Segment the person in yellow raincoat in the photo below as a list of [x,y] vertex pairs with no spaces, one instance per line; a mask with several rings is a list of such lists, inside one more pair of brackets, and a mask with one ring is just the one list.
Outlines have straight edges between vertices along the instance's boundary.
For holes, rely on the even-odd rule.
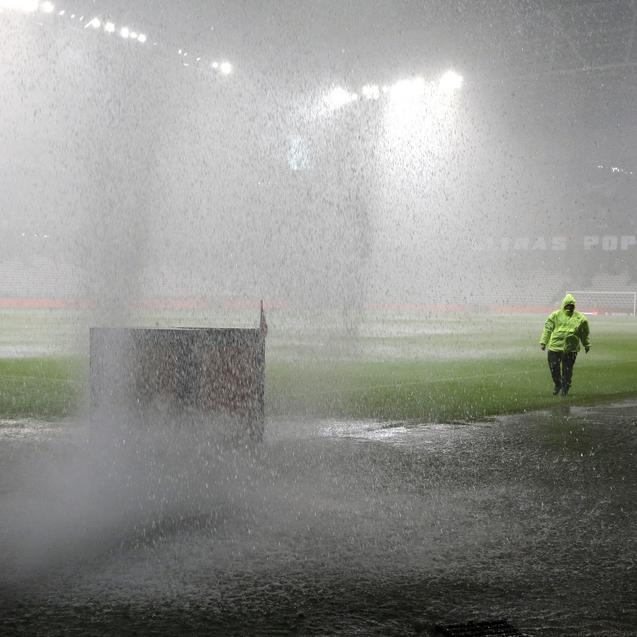
[[545,323],[540,342],[540,347],[544,352],[548,347],[548,363],[554,385],[553,395],[560,394],[567,397],[571,384],[573,369],[580,346],[580,342],[584,346],[585,352],[589,352],[591,346],[588,320],[582,313],[575,311],[576,301],[572,294],[567,294],[562,301],[561,308],[551,313]]

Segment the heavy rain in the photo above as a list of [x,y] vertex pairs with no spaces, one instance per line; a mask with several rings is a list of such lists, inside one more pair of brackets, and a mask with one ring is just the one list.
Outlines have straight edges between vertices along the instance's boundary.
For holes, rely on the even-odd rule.
[[0,633],[4,635],[130,634],[197,635],[445,635],[463,624],[482,636],[497,622],[510,626],[510,635],[624,637],[637,634],[636,462],[637,384],[637,42],[637,4],[632,0],[178,0],[0,0]]

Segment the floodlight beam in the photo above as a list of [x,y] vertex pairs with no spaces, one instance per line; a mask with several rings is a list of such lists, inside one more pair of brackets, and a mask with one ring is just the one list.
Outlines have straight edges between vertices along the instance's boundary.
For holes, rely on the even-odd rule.
[[39,5],[38,0],[0,0],[0,10],[7,10],[20,12],[25,13],[32,13],[37,11]]
[[445,91],[450,92],[458,90],[462,87],[464,80],[462,76],[453,70],[448,70],[441,76],[440,81],[440,87]]

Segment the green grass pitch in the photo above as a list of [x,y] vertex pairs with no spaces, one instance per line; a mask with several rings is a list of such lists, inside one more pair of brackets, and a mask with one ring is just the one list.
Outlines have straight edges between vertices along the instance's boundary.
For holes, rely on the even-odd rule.
[[[409,316],[367,315],[356,337],[344,337],[337,329],[309,324],[302,327],[272,313],[267,344],[266,383],[266,409],[269,417],[304,415],[392,420],[443,421],[474,418],[548,407],[565,400],[572,404],[587,404],[637,396],[637,320],[629,318],[591,317],[592,350],[587,356],[582,350],[575,366],[571,395],[566,399],[551,396],[552,386],[545,355],[537,346],[544,319],[540,316],[509,317],[505,316]],[[5,313],[0,317],[2,327],[0,341],[0,418],[59,418],[85,409],[88,366],[86,345],[87,329],[77,317],[36,314]],[[180,319],[187,324],[205,324],[205,317],[188,317]],[[163,321],[178,324],[174,316]],[[44,351],[34,356],[39,347]]]

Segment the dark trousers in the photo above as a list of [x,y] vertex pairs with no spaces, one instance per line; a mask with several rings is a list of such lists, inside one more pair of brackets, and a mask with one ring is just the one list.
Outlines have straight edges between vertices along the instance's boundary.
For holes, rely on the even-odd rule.
[[548,364],[554,384],[558,387],[568,390],[571,384],[573,369],[578,352],[560,352],[548,351]]

